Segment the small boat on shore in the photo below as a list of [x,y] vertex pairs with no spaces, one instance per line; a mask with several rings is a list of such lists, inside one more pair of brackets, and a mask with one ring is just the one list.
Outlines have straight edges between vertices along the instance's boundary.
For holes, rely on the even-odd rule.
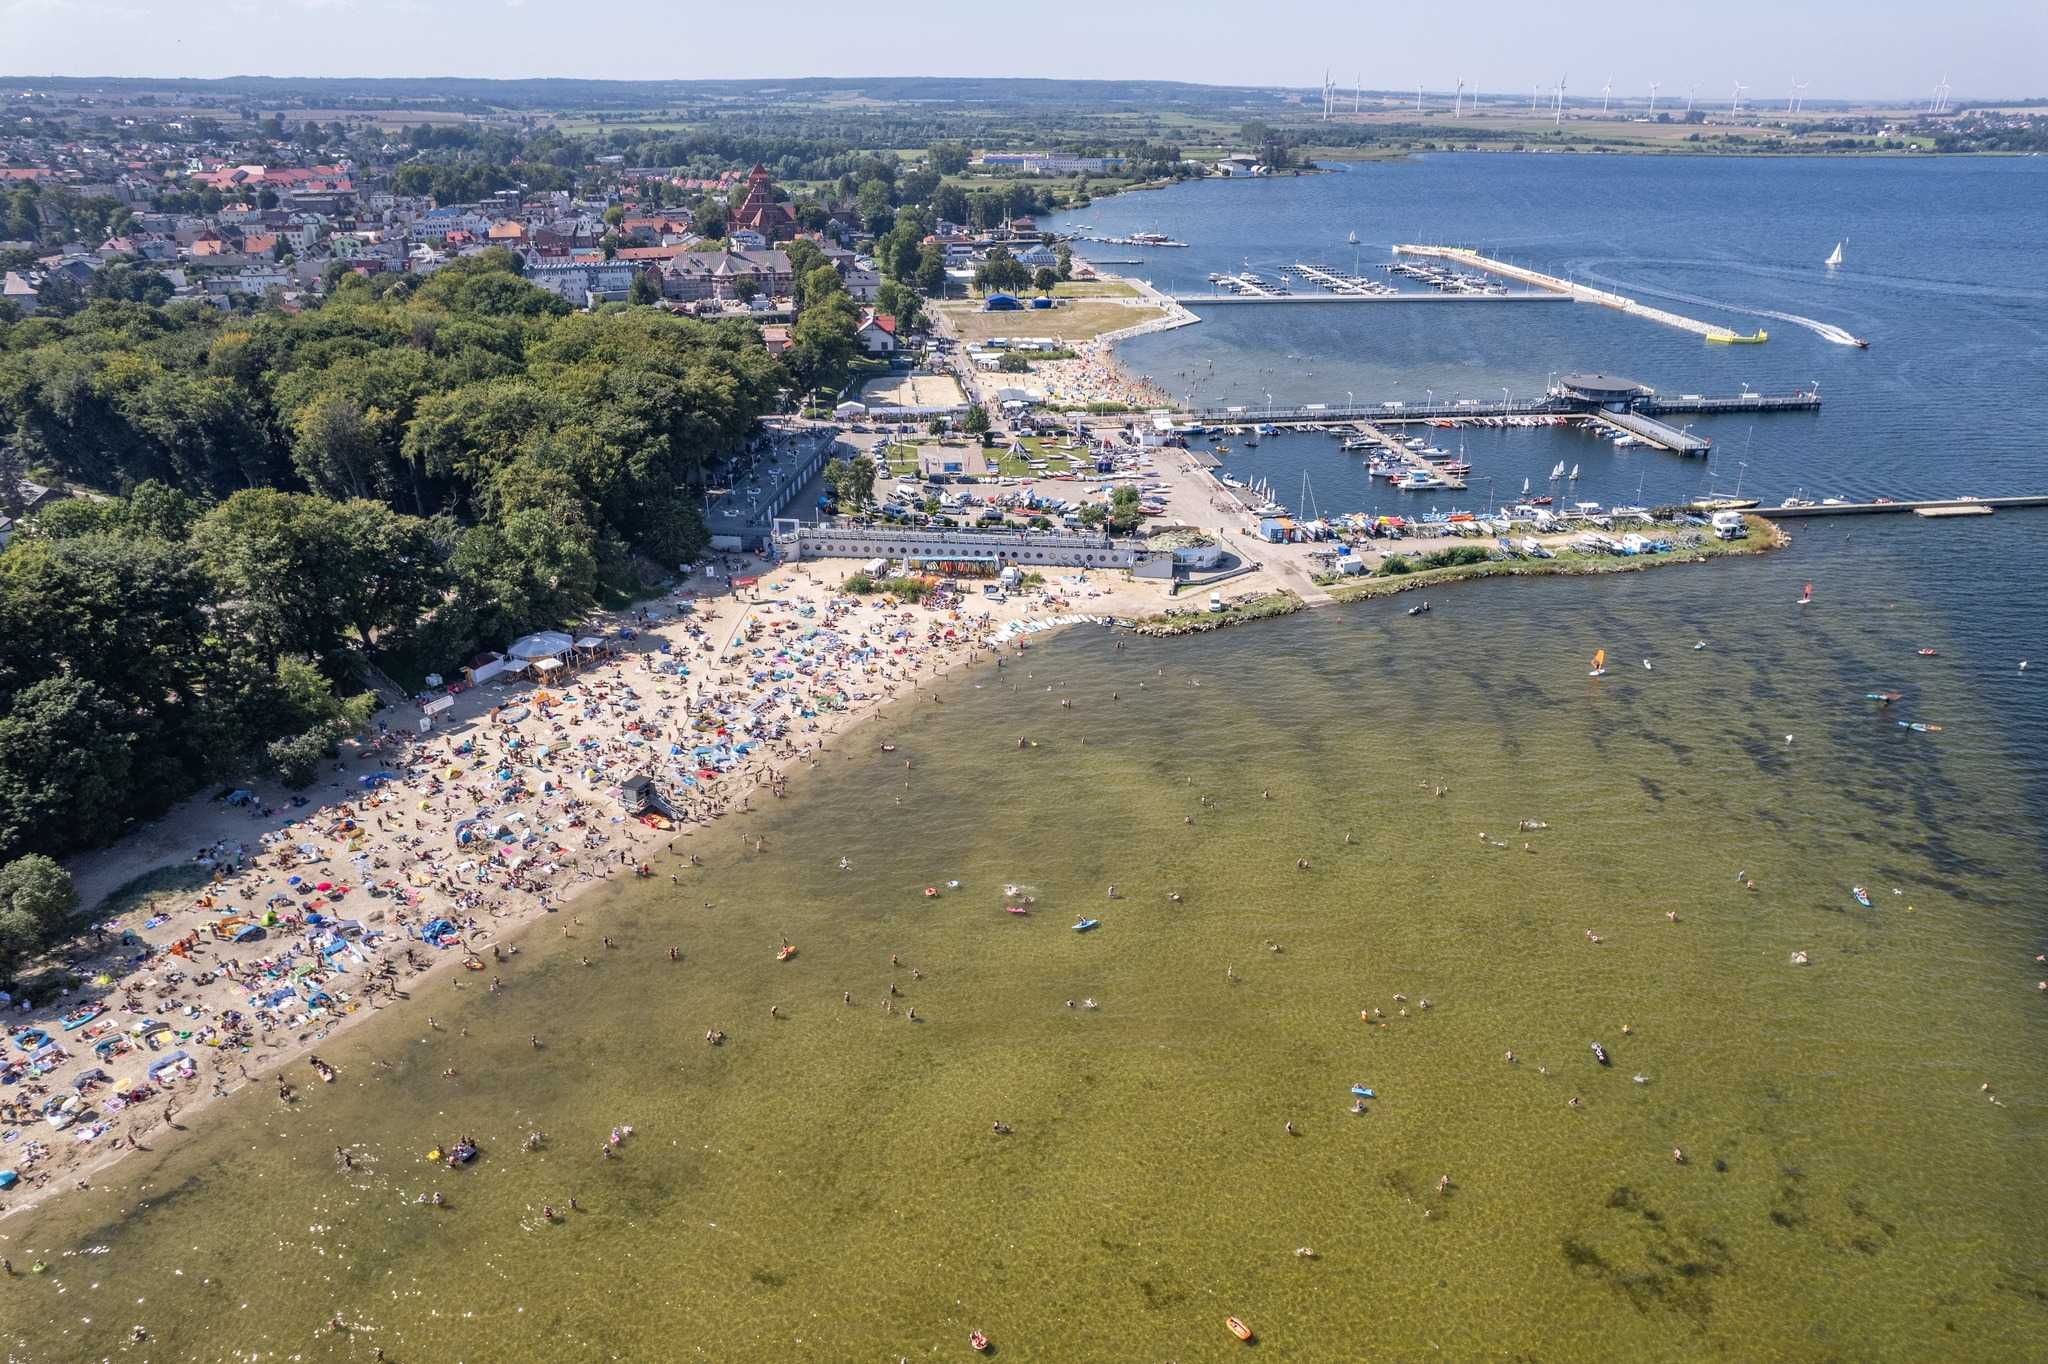
[[1597,1041],[1593,1041],[1589,1043],[1590,1049],[1598,1064],[1602,1066],[1607,1066],[1611,1064],[1609,1056],[1604,1047]]
[[978,1353],[986,1353],[990,1348],[989,1338],[983,1333],[977,1330],[970,1334],[969,1341],[971,1349]]
[[1250,1328],[1234,1315],[1226,1318],[1226,1328],[1241,1341],[1250,1343],[1254,1340],[1254,1335]]
[[1360,1098],[1377,1098],[1374,1090],[1368,1087],[1355,1084],[1349,1089],[1353,1095]]
[[796,955],[797,949],[795,944],[784,943],[776,954],[776,961],[785,961]]
[[1078,920],[1072,927],[1075,932],[1087,932],[1099,926],[1099,920],[1085,917]]
[[1866,908],[1870,908],[1872,903],[1866,890],[1860,886],[1852,886],[1852,895],[1859,905]]

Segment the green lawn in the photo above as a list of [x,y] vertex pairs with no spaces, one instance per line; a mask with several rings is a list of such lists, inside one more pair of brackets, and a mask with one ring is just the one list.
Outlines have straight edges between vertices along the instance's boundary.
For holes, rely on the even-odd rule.
[[1061,298],[1134,298],[1139,296],[1139,291],[1133,286],[1120,280],[1071,280],[1061,282],[1054,287],[1053,296]]

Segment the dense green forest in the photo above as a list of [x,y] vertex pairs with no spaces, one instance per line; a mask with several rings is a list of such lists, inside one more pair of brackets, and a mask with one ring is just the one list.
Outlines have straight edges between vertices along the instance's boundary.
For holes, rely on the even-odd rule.
[[577,617],[603,595],[696,554],[706,537],[695,499],[708,463],[740,444],[792,379],[746,321],[708,324],[641,307],[579,313],[518,277],[511,257],[490,252],[424,277],[396,276],[381,292],[350,276],[322,307],[297,314],[225,315],[203,305],[96,300],[72,316],[0,326],[0,487],[25,472],[108,493],[39,507],[0,558],[0,865],[25,850],[61,854],[105,841],[204,783],[258,764],[303,783],[341,736],[361,723],[363,662],[384,663],[400,676],[457,666],[479,646]]

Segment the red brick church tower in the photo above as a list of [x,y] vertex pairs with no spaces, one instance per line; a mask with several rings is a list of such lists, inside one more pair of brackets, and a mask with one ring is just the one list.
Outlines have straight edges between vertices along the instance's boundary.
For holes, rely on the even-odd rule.
[[733,212],[728,222],[728,229],[750,229],[759,233],[770,243],[790,240],[796,235],[797,225],[791,211],[773,198],[771,177],[763,165],[757,164],[748,177],[748,192],[742,204]]

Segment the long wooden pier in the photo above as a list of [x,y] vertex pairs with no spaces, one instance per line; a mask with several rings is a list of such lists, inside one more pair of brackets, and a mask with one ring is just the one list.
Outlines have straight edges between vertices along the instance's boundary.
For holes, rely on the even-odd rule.
[[[1541,415],[1588,416],[1595,409],[1554,394],[1535,399],[1359,403],[1350,401],[1263,408],[1254,404],[1230,406],[1198,406],[1177,415],[1200,423],[1291,425],[1367,421],[1390,424],[1449,419],[1459,421],[1497,417]],[[1749,393],[1734,397],[1656,394],[1639,400],[1633,411],[1651,416],[1743,412],[1817,411],[1823,405],[1820,393],[1813,389],[1786,393]],[[1350,297],[1315,301],[1364,301]]]

